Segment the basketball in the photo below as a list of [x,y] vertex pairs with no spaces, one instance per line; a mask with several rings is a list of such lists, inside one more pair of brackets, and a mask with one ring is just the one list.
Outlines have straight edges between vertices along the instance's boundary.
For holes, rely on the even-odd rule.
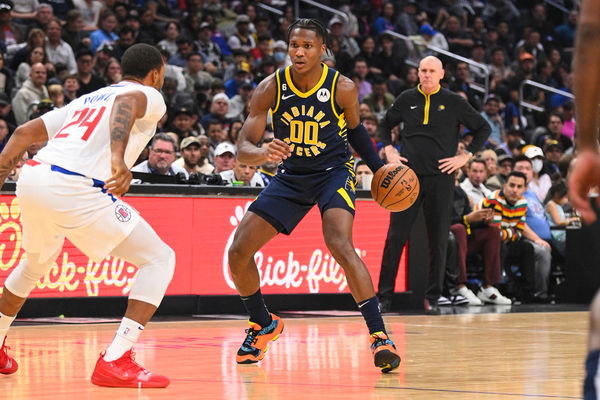
[[386,164],[376,172],[373,178],[371,186],[371,191],[373,199],[382,207],[390,211],[397,212],[407,210],[416,200],[420,191],[419,181],[414,171],[406,165],[398,164]]

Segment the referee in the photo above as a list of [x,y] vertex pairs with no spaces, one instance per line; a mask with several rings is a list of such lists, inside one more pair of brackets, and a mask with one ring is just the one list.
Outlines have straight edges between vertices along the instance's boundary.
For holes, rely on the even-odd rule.
[[[445,73],[441,62],[437,57],[429,56],[421,60],[418,72],[420,84],[415,88],[404,91],[395,100],[379,127],[388,162],[404,162],[416,172],[420,182],[420,193],[414,205],[404,212],[392,212],[384,250],[378,289],[382,312],[390,310],[399,263],[403,249],[420,206],[423,206],[430,251],[428,281],[425,296],[425,310],[429,313],[439,313],[437,302],[441,294],[444,272],[454,184],[454,171],[463,166],[484,144],[491,132],[491,128],[484,118],[459,95],[440,87],[440,81]],[[456,155],[459,138],[459,128],[462,123],[473,133],[473,141],[462,154]],[[400,132],[401,146],[401,156],[397,153],[391,144],[391,129],[402,121],[404,125]]]

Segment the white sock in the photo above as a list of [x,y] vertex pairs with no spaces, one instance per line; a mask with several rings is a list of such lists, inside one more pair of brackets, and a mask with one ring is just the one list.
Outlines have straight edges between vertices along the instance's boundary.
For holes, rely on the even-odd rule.
[[3,342],[9,328],[14,320],[16,316],[9,316],[5,315],[0,312],[0,346],[1,346]]
[[110,346],[107,349],[103,357],[105,361],[109,362],[120,358],[123,354],[131,349],[138,339],[144,327],[144,326],[135,321],[128,318],[123,318],[121,323]]

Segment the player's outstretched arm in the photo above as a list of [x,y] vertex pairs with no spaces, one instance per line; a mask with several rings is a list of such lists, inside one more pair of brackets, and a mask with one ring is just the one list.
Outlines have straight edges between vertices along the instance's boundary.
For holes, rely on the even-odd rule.
[[289,145],[279,139],[275,139],[271,142],[267,143],[261,147],[256,146],[263,136],[266,125],[269,109],[274,108],[276,103],[277,88],[275,76],[271,75],[262,81],[257,87],[250,101],[249,110],[249,114],[241,129],[237,145],[238,149],[237,158],[239,162],[250,165],[260,165],[266,162],[279,162],[292,154]]
[[365,162],[374,174],[384,164],[379,157],[367,132],[360,120],[358,97],[358,90],[353,81],[344,76],[340,76],[337,83],[336,90],[336,102],[343,108],[347,126],[347,135],[349,143]]
[[597,48],[600,43],[600,0],[585,0],[582,5],[577,30],[574,70],[574,86],[576,118],[577,124],[576,147],[578,154],[569,177],[569,197],[572,204],[580,213],[585,223],[593,223],[597,219],[588,199],[588,194],[591,187],[600,184],[600,158],[598,144],[598,104],[600,100],[600,75],[597,68],[600,63],[600,53]]
[[141,118],[146,114],[147,98],[142,92],[135,91],[123,94],[116,97],[111,113],[109,125],[110,133],[111,159],[111,176],[106,182],[104,188],[110,193],[119,196],[127,192],[129,188],[132,177],[132,175],[124,160],[124,156],[130,132],[136,119]]
[[46,127],[41,118],[37,118],[22,125],[17,128],[0,154],[0,187],[3,185],[7,177],[22,157],[28,146],[33,143],[40,142],[46,142],[48,139],[48,133]]

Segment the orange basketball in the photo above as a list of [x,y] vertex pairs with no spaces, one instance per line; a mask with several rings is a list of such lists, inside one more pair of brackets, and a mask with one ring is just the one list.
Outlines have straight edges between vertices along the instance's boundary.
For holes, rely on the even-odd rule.
[[381,206],[387,210],[396,212],[405,210],[414,204],[418,196],[420,188],[419,181],[414,171],[406,165],[398,164],[386,164],[376,172],[373,178],[371,186],[371,191],[373,199]]

